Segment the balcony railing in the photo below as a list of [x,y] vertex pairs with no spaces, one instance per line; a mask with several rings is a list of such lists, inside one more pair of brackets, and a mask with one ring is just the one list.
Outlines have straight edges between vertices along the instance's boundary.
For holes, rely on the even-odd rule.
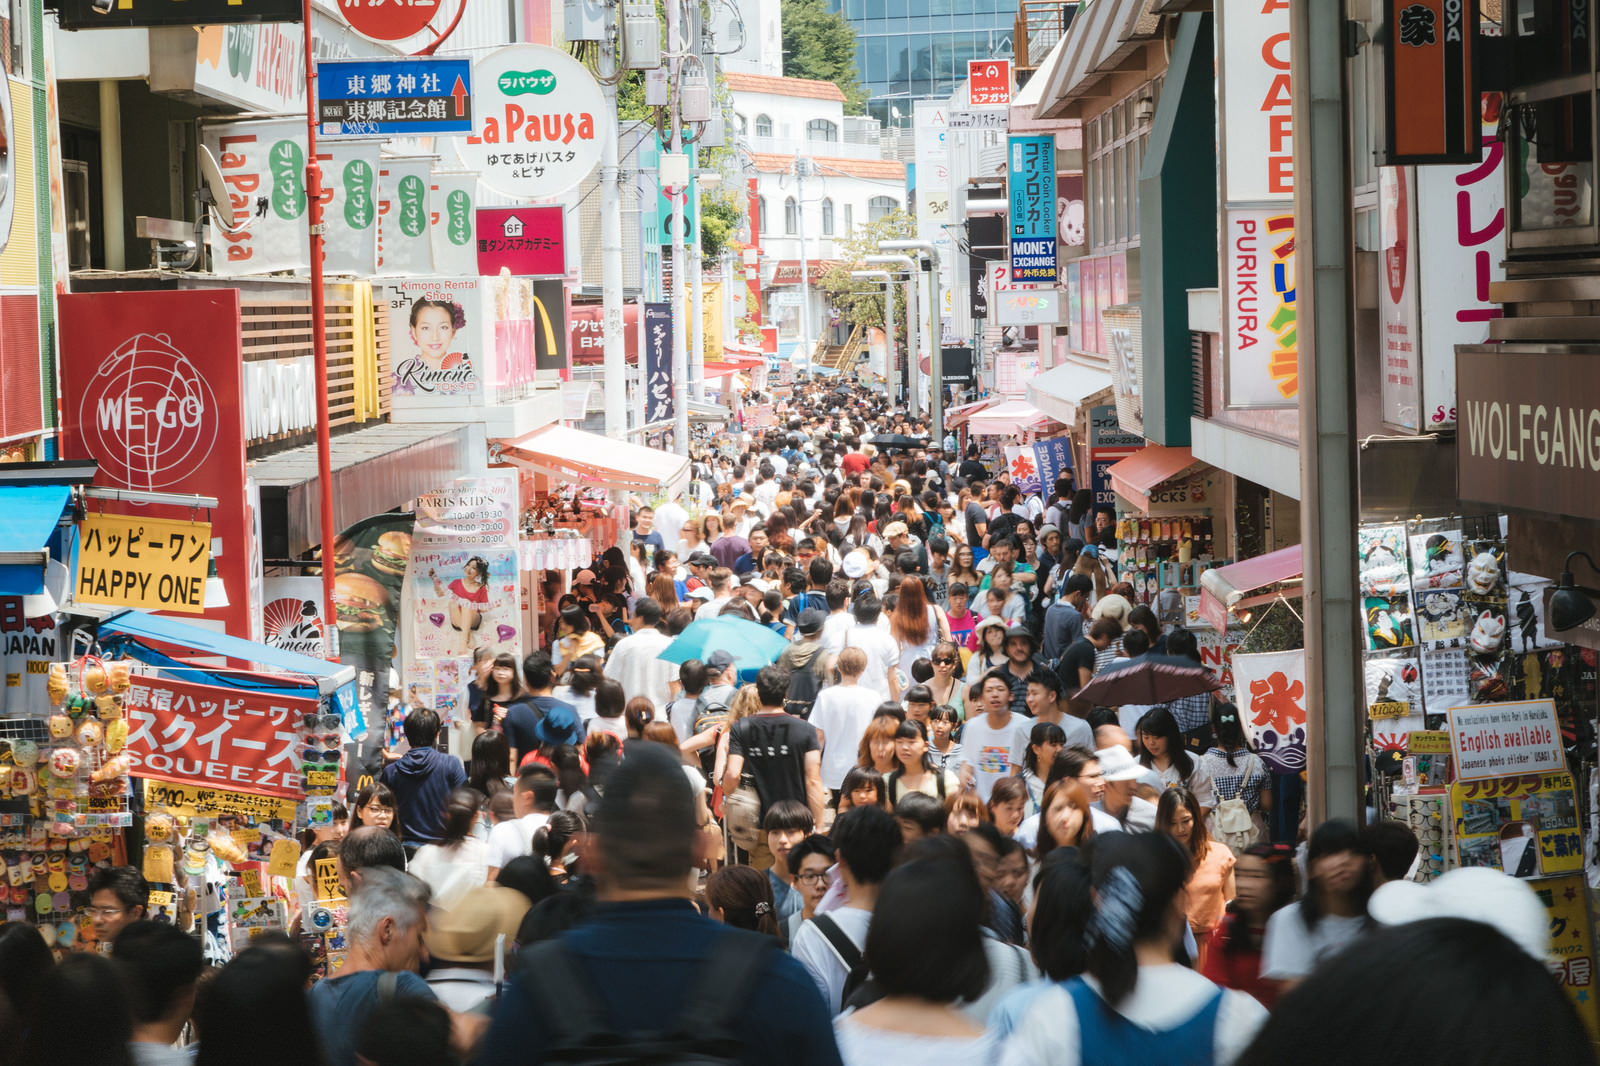
[[1014,31],[1015,66],[1020,73],[1034,71],[1064,35],[1081,5],[1077,0],[1020,0]]

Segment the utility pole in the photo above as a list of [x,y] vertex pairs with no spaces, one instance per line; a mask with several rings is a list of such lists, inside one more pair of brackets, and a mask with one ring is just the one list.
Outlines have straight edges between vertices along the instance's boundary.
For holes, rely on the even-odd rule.
[[699,228],[696,224],[693,229],[696,239],[689,248],[690,272],[691,333],[692,341],[690,352],[690,375],[695,400],[705,400],[704,370],[705,348],[703,299],[703,271],[704,267],[699,239]]
[[[674,418],[674,451],[680,455],[687,455],[689,450],[687,329],[683,276],[685,264],[683,226],[681,217],[672,225],[671,242],[672,362]],[[687,46],[681,27],[681,0],[666,0],[665,5],[669,51],[671,93],[668,120],[670,130],[669,151],[675,154],[682,153],[683,139],[681,119],[682,61]],[[687,203],[687,185],[677,190]]]
[[808,382],[812,377],[813,350],[810,335],[811,296],[804,216],[804,179],[809,172],[811,161],[806,157],[797,157],[795,161],[797,234],[799,238],[802,291],[802,304],[800,316],[801,336],[801,349],[805,357],[805,378]]
[[323,614],[330,636],[329,659],[337,660],[333,621],[336,617],[334,599],[335,569],[332,564],[335,535],[332,485],[328,363],[323,272],[324,228],[321,194],[321,169],[317,159],[316,142],[318,111],[316,84],[316,58],[313,46],[313,0],[303,0],[304,65],[306,100],[307,139],[305,178],[309,240],[312,345],[316,380],[318,499],[322,558]]
[[627,425],[626,344],[624,329],[621,202],[616,84],[601,83],[607,109],[604,118],[606,125],[601,164],[601,259],[602,277],[604,410],[607,436],[625,440]]

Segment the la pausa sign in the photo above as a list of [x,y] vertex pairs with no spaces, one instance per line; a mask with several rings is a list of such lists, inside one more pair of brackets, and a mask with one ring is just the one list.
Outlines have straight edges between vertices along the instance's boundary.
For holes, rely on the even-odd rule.
[[564,52],[541,45],[517,44],[492,52],[474,65],[475,109],[472,134],[457,144],[464,164],[480,173],[483,181],[504,194],[521,197],[551,197],[577,186],[599,163],[603,133],[595,117],[605,113],[604,97],[588,69]]

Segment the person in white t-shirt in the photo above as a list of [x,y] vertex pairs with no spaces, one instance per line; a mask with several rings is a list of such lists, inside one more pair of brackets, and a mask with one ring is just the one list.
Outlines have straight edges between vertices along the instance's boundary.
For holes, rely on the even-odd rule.
[[848,771],[856,765],[861,738],[879,705],[887,699],[884,694],[861,684],[862,675],[867,666],[867,656],[863,649],[853,647],[842,650],[835,663],[842,681],[838,684],[826,687],[817,695],[808,720],[819,732],[822,742],[821,775],[823,786],[833,791],[839,790]]
[[516,857],[529,854],[534,833],[545,824],[556,807],[558,784],[555,774],[549,767],[539,764],[531,764],[520,771],[513,793],[515,818],[496,824],[488,837],[487,880],[494,881],[500,869]]
[[962,751],[959,773],[963,787],[975,787],[980,800],[987,804],[994,783],[1002,778],[1019,774],[1024,767],[1032,721],[1025,716],[1011,711],[1012,692],[1002,670],[998,669],[987,674],[982,683],[980,699],[985,712],[982,716],[969,715],[962,734]]
[[689,519],[689,514],[674,498],[662,504],[655,509],[653,530],[661,535],[663,545],[670,550],[677,550],[683,528]]
[[886,694],[889,700],[899,702],[901,687],[898,671],[900,652],[899,644],[888,630],[879,624],[881,613],[881,601],[872,592],[864,592],[858,595],[852,609],[855,624],[844,633],[843,648],[858,648],[866,653],[867,663],[861,682],[866,687]]
[[1308,841],[1308,880],[1306,897],[1279,910],[1268,919],[1262,949],[1261,977],[1285,982],[1284,991],[1308,974],[1320,963],[1341,951],[1372,925],[1366,905],[1374,889],[1373,861],[1363,848],[1358,831],[1348,822],[1333,819],[1317,827]]

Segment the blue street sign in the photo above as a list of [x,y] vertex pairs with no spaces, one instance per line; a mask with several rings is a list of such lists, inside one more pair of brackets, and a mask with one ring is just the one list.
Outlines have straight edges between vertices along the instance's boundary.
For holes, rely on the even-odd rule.
[[1055,284],[1058,280],[1056,221],[1056,173],[1054,135],[1014,136],[1009,138],[1008,184],[1010,207],[1009,228],[1010,232],[1011,278],[1017,282]]
[[472,132],[471,61],[464,59],[394,57],[374,59],[320,61],[317,66],[318,112],[321,135],[331,137],[377,137],[467,133]]

